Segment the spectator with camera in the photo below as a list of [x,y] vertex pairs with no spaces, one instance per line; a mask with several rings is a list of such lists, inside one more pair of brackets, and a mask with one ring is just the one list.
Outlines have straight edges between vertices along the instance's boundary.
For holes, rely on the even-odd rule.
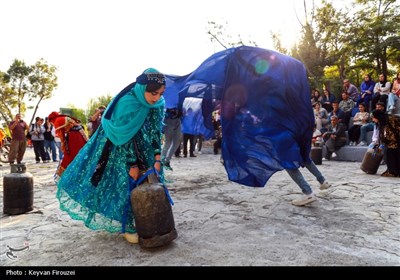
[[89,137],[91,137],[96,131],[100,125],[101,121],[101,117],[105,109],[105,106],[102,105],[98,107],[93,115],[90,117],[91,131],[89,131]]
[[44,126],[45,130],[44,135],[44,147],[46,155],[46,160],[49,161],[50,159],[50,152],[52,157],[53,162],[57,162],[57,156],[55,140],[55,129],[48,119],[48,117],[46,117]]
[[40,163],[40,159],[42,159],[43,164],[44,163],[48,161],[46,157],[46,153],[44,147],[44,137],[45,129],[43,125],[44,120],[40,117],[36,117],[36,122],[32,126],[30,129],[29,133],[30,133],[34,151],[36,163]]
[[10,146],[9,159],[8,159],[10,164],[13,164],[16,159],[18,164],[21,164],[26,148],[26,139],[25,130],[29,128],[28,127],[27,123],[23,120],[21,119],[21,115],[17,113],[14,120],[10,122],[9,126],[8,126],[11,132],[12,138]]

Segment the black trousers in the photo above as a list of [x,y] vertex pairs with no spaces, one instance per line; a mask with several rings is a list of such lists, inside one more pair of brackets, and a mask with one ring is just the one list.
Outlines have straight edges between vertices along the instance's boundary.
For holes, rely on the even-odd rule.
[[214,143],[214,154],[218,154],[218,152],[221,147],[222,142],[222,138],[221,137],[217,137],[217,139]]
[[400,148],[393,149],[387,148],[386,153],[386,157],[387,169],[389,172],[390,173],[397,176],[400,176]]
[[44,140],[40,140],[36,141],[32,141],[33,146],[35,155],[36,162],[39,162],[41,157],[43,163],[46,159],[46,153],[44,147]]
[[189,150],[190,154],[190,155],[194,155],[195,145],[196,136],[191,134],[183,134],[183,153],[186,157],[187,155],[187,144],[189,140],[190,146]]

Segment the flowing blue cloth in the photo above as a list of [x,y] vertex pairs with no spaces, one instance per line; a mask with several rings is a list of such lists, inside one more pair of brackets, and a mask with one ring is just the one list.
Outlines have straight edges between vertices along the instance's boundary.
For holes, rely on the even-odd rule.
[[[223,135],[222,150],[224,165],[230,180],[244,185],[256,187],[263,187],[271,176],[277,171],[297,168],[310,161],[309,157],[314,120],[310,99],[310,90],[304,65],[298,60],[271,50],[245,46],[230,49],[214,54],[202,63],[196,70],[189,74],[181,77],[166,75],[166,96],[171,92],[179,95],[179,105],[186,111],[191,110],[190,116],[184,116],[187,120],[182,123],[182,131],[195,135],[202,134],[208,138],[214,133],[211,122],[211,113],[217,106],[221,106],[221,122]],[[186,98],[190,98],[190,102],[184,102]],[[200,121],[204,123],[192,125]],[[196,103],[193,99],[199,99]],[[199,107],[197,102],[201,102]],[[203,117],[199,118],[200,113]]]
[[[145,100],[144,93],[146,88],[146,84],[134,83],[130,89],[128,88],[124,90],[112,100],[112,101],[105,111],[101,122],[106,136],[114,145],[122,145],[128,142],[138,131],[143,124],[148,114],[150,109],[163,107],[165,103],[163,96],[154,104],[150,104]],[[159,73],[156,69],[150,68],[143,73]],[[112,112],[111,116],[109,117],[110,107]]]

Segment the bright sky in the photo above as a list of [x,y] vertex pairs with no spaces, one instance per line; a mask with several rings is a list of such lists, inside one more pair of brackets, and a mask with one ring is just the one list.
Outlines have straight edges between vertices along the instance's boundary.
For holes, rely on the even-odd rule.
[[71,104],[86,110],[89,99],[108,94],[113,96],[130,83],[146,68],[153,67],[166,74],[185,75],[196,69],[203,61],[214,53],[223,50],[218,44],[212,43],[207,33],[208,21],[215,21],[222,24],[228,22],[227,30],[234,38],[240,34],[243,40],[254,40],[262,48],[273,49],[270,31],[279,32],[284,35],[282,39],[285,44],[292,44],[299,36],[300,25],[296,19],[295,8],[299,16],[303,16],[301,0],[290,0],[267,1],[263,0],[203,0],[199,1],[187,0],[154,0],[150,1],[126,0],[0,0],[1,11],[0,21],[2,42],[0,46],[0,71],[7,71],[12,62],[16,58],[30,65],[42,58],[49,64],[57,66],[58,86],[52,99],[41,103],[38,114],[43,117],[50,112]]

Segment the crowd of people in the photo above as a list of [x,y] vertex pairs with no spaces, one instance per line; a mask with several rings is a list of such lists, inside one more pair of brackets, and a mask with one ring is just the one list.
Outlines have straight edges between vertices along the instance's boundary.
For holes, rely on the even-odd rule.
[[[338,100],[327,88],[323,90],[324,95],[322,97],[318,89],[312,89],[311,98],[315,120],[315,137],[319,139],[318,144],[326,145],[326,159],[330,160],[333,153],[337,151],[347,143],[351,146],[356,146],[383,147],[386,157],[387,171],[383,172],[382,176],[395,177],[400,176],[400,123],[399,118],[394,115],[396,107],[396,103],[400,96],[400,71],[396,76],[392,83],[388,81],[386,75],[380,73],[378,82],[374,82],[369,74],[365,75],[359,90],[347,79],[343,81],[343,89]],[[368,143],[367,134],[368,131],[374,131],[371,143]]]
[[[89,138],[81,122],[74,117],[53,112],[44,119],[38,117],[30,127],[18,113],[8,127],[12,134],[11,149],[9,155],[9,164],[21,164],[26,150],[26,131],[30,136],[34,150],[36,163],[61,160],[57,170],[58,181],[57,197],[60,202],[60,207],[75,219],[82,220],[88,228],[95,230],[101,229],[111,232],[123,232],[128,242],[137,243],[134,214],[129,203],[131,187],[130,178],[135,185],[150,170],[156,173],[161,183],[164,183],[164,169],[173,170],[170,164],[173,154],[179,158],[183,142],[183,156],[195,157],[195,145],[200,152],[203,135],[192,135],[181,132],[181,123],[190,112],[185,112],[175,107],[165,108],[164,94],[165,86],[165,76],[156,70],[149,68],[137,77],[136,81],[125,88],[116,96],[108,106],[99,106],[89,120]],[[341,99],[337,100],[328,89],[324,89],[322,97],[315,88],[311,97],[315,120],[313,143],[325,145],[327,150],[326,158],[331,159],[332,154],[346,144],[348,138],[352,146],[366,146],[366,131],[374,130],[373,145],[385,149],[387,154],[386,161],[388,167],[383,176],[400,177],[400,122],[392,113],[400,93],[400,72],[393,83],[388,82],[385,75],[380,75],[377,83],[373,82],[370,75],[366,75],[359,91],[349,80],[344,80]],[[285,170],[306,196],[291,203],[297,206],[304,206],[316,200],[315,195],[298,168]],[[212,115],[215,134],[213,151],[216,155],[220,153],[222,140],[221,108],[217,108]],[[320,189],[328,189],[331,185],[309,157],[303,164],[316,178],[320,185]],[[370,108],[377,108],[371,112]]]

